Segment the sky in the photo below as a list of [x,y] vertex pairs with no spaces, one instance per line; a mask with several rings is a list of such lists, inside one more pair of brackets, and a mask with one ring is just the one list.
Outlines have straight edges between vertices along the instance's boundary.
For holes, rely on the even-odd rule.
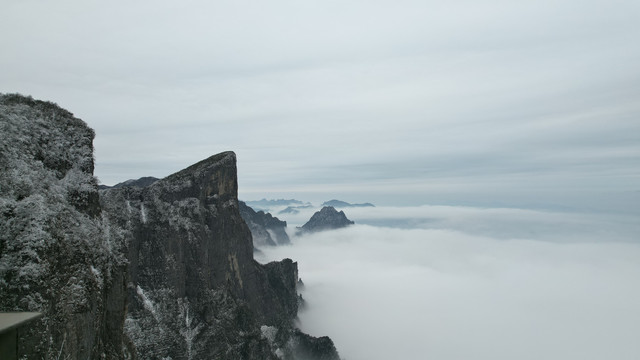
[[164,177],[218,152],[232,150],[238,155],[240,197],[246,200],[283,197],[317,201],[338,197],[348,201],[384,204],[448,204],[533,207],[576,207],[606,211],[640,211],[640,125],[640,2],[633,0],[611,1],[513,1],[495,0],[473,1],[326,1],[79,1],[3,0],[0,6],[0,92],[15,92],[58,103],[95,128],[96,177],[107,185],[142,176]]
[[[460,359],[499,360],[575,359],[586,360],[609,359],[632,360],[640,357],[637,335],[640,330],[640,287],[636,286],[640,270],[637,216],[613,217],[585,213],[559,214],[551,211],[453,206],[347,208],[344,213],[357,224],[347,228],[296,237],[293,224],[306,221],[308,214],[281,215],[288,220],[293,246],[264,247],[256,258],[262,262],[288,257],[296,260],[304,286],[301,292],[307,304],[299,314],[301,329],[315,336],[330,335],[342,358],[350,360],[413,359],[456,360]],[[388,220],[413,218],[409,227]]]

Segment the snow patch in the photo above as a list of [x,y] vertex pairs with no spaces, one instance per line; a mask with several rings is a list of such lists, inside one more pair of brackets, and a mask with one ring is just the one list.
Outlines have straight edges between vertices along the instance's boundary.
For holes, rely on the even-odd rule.
[[102,211],[102,228],[107,249],[109,253],[113,253],[113,248],[111,238],[111,229],[110,224],[106,215],[106,212]]
[[141,219],[144,225],[145,224],[147,223],[147,216],[146,209],[144,205],[145,204],[141,204],[140,213],[141,211]]
[[274,342],[278,331],[277,327],[272,326],[262,325],[260,328],[262,334],[262,338],[267,340],[272,346]]
[[103,285],[103,280],[101,272],[92,265],[90,267],[91,271],[95,277],[98,284],[101,289]]
[[189,302],[187,298],[179,303],[180,311],[181,315],[184,319],[184,327],[180,329],[180,334],[184,337],[187,348],[187,358],[190,360],[193,358],[193,348],[194,340],[199,333],[202,327],[202,324],[199,324],[194,327],[193,324],[193,318],[189,314]]
[[159,320],[157,314],[157,312],[153,303],[147,296],[143,290],[138,284],[136,287],[136,292],[142,301],[143,303],[144,308],[152,314],[156,320]]

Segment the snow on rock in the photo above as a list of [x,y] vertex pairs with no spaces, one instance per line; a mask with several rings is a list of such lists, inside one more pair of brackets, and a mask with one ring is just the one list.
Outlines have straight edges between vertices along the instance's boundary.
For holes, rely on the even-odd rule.
[[14,94],[0,94],[0,211],[0,311],[40,311],[45,315],[19,334],[19,356],[29,358],[57,358],[84,359],[97,357],[103,353],[109,358],[119,359],[127,355],[122,329],[126,300],[122,295],[125,289],[126,260],[124,254],[124,239],[109,231],[111,227],[109,218],[101,215],[97,182],[93,175],[93,131],[85,123],[57,105]]

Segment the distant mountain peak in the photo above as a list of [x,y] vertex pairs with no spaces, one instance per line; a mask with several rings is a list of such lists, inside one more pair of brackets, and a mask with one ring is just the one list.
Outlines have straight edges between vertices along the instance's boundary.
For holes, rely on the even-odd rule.
[[319,211],[313,214],[309,221],[299,228],[301,232],[306,233],[342,228],[354,224],[354,222],[348,219],[343,211],[337,211],[334,207],[326,206]]
[[[15,358],[44,358],[85,359],[100,357],[108,359],[154,358],[193,359],[283,359],[340,360],[332,340],[326,337],[316,338],[297,330],[295,320],[302,300],[297,291],[298,264],[290,259],[261,264],[254,260],[251,233],[239,211],[236,157],[232,152],[218,154],[163,179],[145,178],[153,184],[134,186],[138,180],[126,181],[120,187],[98,191],[94,170],[93,149],[94,132],[81,120],[54,104],[15,94],[0,95],[0,229],[0,311],[39,311],[45,316],[16,334]],[[264,224],[285,225],[269,215],[262,213]]]
[[130,179],[112,186],[100,185],[100,189],[116,188],[127,187],[132,187],[143,188],[148,186],[154,183],[160,179],[153,177],[148,176],[146,177],[142,177],[138,179]]

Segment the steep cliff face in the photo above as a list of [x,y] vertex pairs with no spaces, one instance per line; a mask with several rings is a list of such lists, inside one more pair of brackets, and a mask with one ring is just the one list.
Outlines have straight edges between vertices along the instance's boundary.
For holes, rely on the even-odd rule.
[[240,214],[249,227],[252,235],[254,246],[258,247],[265,246],[273,246],[286,244],[290,244],[290,239],[285,229],[287,225],[286,221],[279,220],[277,217],[273,217],[270,213],[266,213],[263,211],[257,211],[257,212],[243,202],[238,201]]
[[[211,157],[145,188],[120,188],[104,190],[101,197],[103,207],[111,220],[126,230],[129,240],[129,309],[125,326],[125,330],[134,343],[139,356],[179,359],[202,359],[218,356],[224,358],[276,358],[278,353],[295,357],[294,348],[289,342],[303,343],[291,325],[298,308],[297,283],[297,264],[289,260],[262,265],[254,261],[251,233],[239,212],[237,196],[236,158],[233,152],[225,152]],[[262,326],[283,334],[280,341],[270,341],[263,335]]]
[[127,355],[126,342],[122,331],[126,302],[126,260],[124,256],[124,240],[101,213],[96,182],[93,176],[93,132],[86,124],[55,104],[17,95],[0,95],[0,202],[0,311],[36,311],[44,313],[44,317],[20,333],[19,355],[30,359],[55,358],[87,359],[92,358],[122,358]]

